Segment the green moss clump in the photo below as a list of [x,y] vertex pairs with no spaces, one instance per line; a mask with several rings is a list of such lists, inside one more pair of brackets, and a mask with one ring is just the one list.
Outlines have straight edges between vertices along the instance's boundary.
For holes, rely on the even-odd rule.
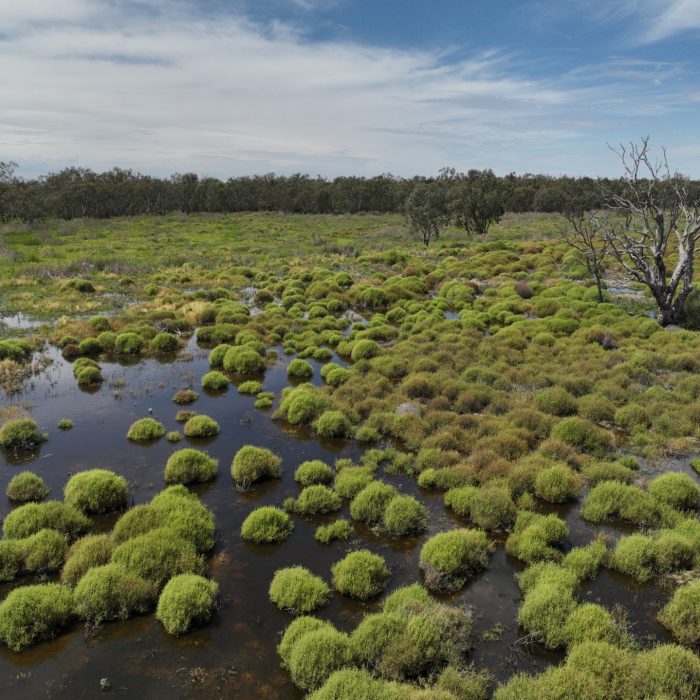
[[15,509],[7,515],[3,523],[3,531],[5,538],[18,539],[26,538],[44,529],[51,529],[56,530],[70,539],[74,539],[88,529],[91,524],[91,520],[76,508],[58,501],[48,501],[44,503],[27,503]]
[[635,487],[616,482],[607,481],[600,483],[590,490],[584,499],[581,509],[581,514],[584,519],[596,523],[602,522],[606,520],[624,520],[640,526],[657,526],[669,518],[668,507],[661,504],[650,494]]
[[354,656],[365,666],[372,668],[378,667],[388,647],[395,643],[406,631],[406,618],[400,615],[386,612],[367,614],[351,634],[351,640]]
[[535,495],[543,500],[554,503],[561,503],[575,498],[582,486],[581,480],[577,473],[566,464],[556,464],[538,471],[534,483]]
[[179,346],[178,338],[174,334],[166,332],[159,332],[149,341],[149,348],[151,352],[158,354],[172,353],[178,350]]
[[153,441],[158,439],[165,435],[166,431],[165,427],[159,422],[152,418],[144,418],[136,421],[131,425],[127,433],[127,438],[136,442],[142,442]]
[[323,544],[328,544],[335,540],[345,540],[352,534],[353,530],[351,523],[343,517],[329,524],[320,526],[317,528],[314,536],[317,541]]
[[380,349],[378,344],[375,341],[367,339],[363,339],[353,343],[351,354],[351,359],[355,362],[362,360],[370,359],[374,357],[378,354]]
[[548,560],[557,560],[561,558],[561,552],[553,546],[568,535],[568,529],[565,523],[554,514],[545,516],[529,511],[521,511],[517,516],[513,532],[506,541],[506,549],[507,553],[529,563]]
[[263,386],[261,382],[254,380],[248,380],[238,385],[237,389],[239,394],[248,395],[259,396],[262,392]]
[[218,435],[220,431],[219,423],[211,417],[204,415],[196,415],[188,419],[183,428],[184,436],[192,438],[209,438]]
[[229,381],[227,377],[222,373],[216,370],[212,370],[201,377],[201,384],[202,388],[214,391],[222,391],[228,387]]
[[342,411],[336,410],[327,410],[321,414],[315,424],[316,431],[320,436],[330,438],[343,438],[352,435],[352,425],[349,420]]
[[265,362],[263,358],[257,351],[246,346],[236,346],[230,348],[225,354],[223,360],[223,368],[229,372],[247,375],[259,374],[265,371]]
[[343,559],[332,566],[333,587],[341,593],[360,600],[366,600],[379,594],[387,584],[390,572],[383,558],[367,550],[359,550],[350,553]]
[[296,566],[276,570],[269,589],[270,600],[281,609],[296,615],[309,613],[326,604],[330,597],[331,592],[329,587],[323,579],[301,566]]
[[245,540],[257,543],[279,543],[285,541],[294,528],[294,524],[288,514],[280,508],[273,506],[262,506],[252,511],[246,518],[241,527],[241,535]]
[[181,573],[203,573],[204,561],[197,553],[194,545],[178,536],[171,528],[159,528],[128,540],[117,547],[112,556],[113,563],[120,565],[129,572],[154,583],[159,589],[172,577]]
[[567,569],[573,572],[579,580],[589,579],[590,580],[594,579],[600,568],[606,560],[608,554],[608,550],[605,544],[600,541],[593,541],[588,545],[571,549],[562,560],[562,566]]
[[218,461],[201,451],[189,447],[175,452],[167,459],[164,475],[165,481],[170,484],[180,484],[199,483],[211,481],[216,478],[218,467]]
[[291,498],[285,500],[285,509],[305,515],[313,515],[334,512],[340,509],[342,504],[341,499],[332,489],[320,484],[315,484],[304,488],[296,499]]
[[489,554],[492,548],[485,533],[479,530],[458,529],[440,533],[430,538],[421,548],[419,564],[424,574],[426,586],[434,590],[456,591],[463,587],[466,581],[488,565]]
[[424,587],[416,583],[397,588],[390,594],[386,598],[383,605],[383,611],[387,613],[392,613],[403,614],[407,611],[414,609],[418,609],[430,605],[433,601],[429,593]]
[[144,345],[144,340],[137,333],[127,332],[117,335],[114,345],[116,352],[121,355],[133,355],[140,354]]
[[671,631],[676,639],[686,645],[694,647],[700,643],[700,581],[696,580],[681,586],[675,591],[673,597],[664,607],[658,615],[659,621]]
[[224,343],[222,343],[213,348],[209,354],[208,358],[209,366],[215,368],[219,368],[223,366],[223,362],[227,351],[231,348],[231,345]]
[[154,603],[156,589],[154,583],[146,580],[130,572],[118,564],[110,563],[89,569],[79,580],[75,588],[74,595],[76,613],[83,619],[93,624],[100,624],[107,621],[127,619],[133,615],[147,612]]
[[577,403],[575,398],[567,391],[560,387],[552,387],[536,392],[534,396],[534,406],[540,411],[547,414],[557,416],[569,416],[577,413]]
[[32,501],[41,501],[48,495],[49,490],[42,479],[32,472],[25,471],[19,473],[12,477],[6,489],[6,494],[10,500],[19,503],[24,503]]
[[633,534],[628,536],[620,538],[611,556],[611,567],[622,573],[626,574],[641,582],[645,582],[655,575],[655,544],[652,538],[639,534]]
[[125,479],[111,471],[102,469],[94,469],[74,474],[69,480],[64,490],[64,502],[88,514],[98,514],[111,512],[125,508],[127,499],[127,484]]
[[319,629],[304,634],[294,645],[290,655],[288,665],[292,681],[298,687],[304,690],[312,690],[322,685],[332,673],[351,664],[352,660],[352,652],[349,637],[334,629]]
[[0,429],[0,446],[8,450],[16,451],[24,449],[30,449],[40,444],[45,438],[39,431],[37,425],[32,419],[26,418],[21,418],[7,421]]
[[561,420],[552,430],[551,437],[570,445],[578,451],[598,457],[604,457],[612,448],[612,442],[609,434],[589,421],[576,417],[569,417]]
[[[309,700],[401,700],[403,689],[390,687],[388,683],[375,678],[365,669],[346,668],[333,672],[321,687],[309,696]],[[415,700],[415,695],[405,696]]]
[[292,425],[309,425],[326,410],[331,407],[329,398],[321,393],[309,384],[303,384],[293,389],[284,389],[282,396],[282,400],[278,409],[273,417],[284,419]]
[[302,359],[294,359],[289,363],[287,370],[287,376],[291,378],[302,379],[310,379],[313,374],[313,368],[310,363]]
[[40,641],[52,638],[58,632],[67,625],[73,614],[74,603],[71,589],[60,584],[47,583],[36,585],[22,586],[11,591],[0,605],[0,640],[14,651],[19,651]]
[[371,525],[375,525],[381,522],[386,508],[390,501],[398,495],[396,489],[392,486],[380,481],[372,481],[355,496],[352,501],[350,507],[350,513],[353,519]]
[[258,480],[265,478],[281,478],[282,472],[282,459],[269,449],[250,445],[243,445],[234,456],[231,467],[231,475],[238,486],[245,489]]
[[570,588],[552,583],[540,583],[527,593],[518,615],[518,621],[529,632],[542,641],[547,648],[556,648],[564,645],[567,640],[566,621],[577,606]]
[[424,505],[412,496],[397,496],[389,501],[383,513],[383,527],[391,536],[402,537],[423,532],[427,525],[427,510]]
[[288,669],[292,653],[296,645],[302,637],[311,632],[323,629],[328,630],[335,630],[331,623],[311,616],[300,616],[291,622],[286,629],[280,642],[277,649],[282,661],[282,666]]
[[76,370],[75,374],[77,381],[80,386],[94,386],[102,383],[104,379],[99,368],[90,366],[86,366]]
[[182,436],[179,431],[169,431],[166,435],[166,440],[169,442],[174,443],[179,442],[182,438]]
[[175,575],[165,586],[159,597],[156,613],[156,618],[162,622],[165,628],[170,634],[179,635],[187,632],[196,627],[206,623],[210,620],[216,608],[216,600],[219,589],[217,583],[195,574],[185,574]]
[[334,489],[343,499],[353,499],[368,485],[374,480],[371,471],[364,467],[349,466],[341,469],[336,473],[334,484]]
[[329,465],[320,460],[306,461],[300,464],[295,473],[295,479],[300,485],[305,486],[316,484],[325,484],[332,480],[333,476],[333,471]]
[[65,431],[72,429],[74,425],[72,420],[67,418],[64,418],[59,421],[58,426],[59,429]]
[[68,551],[61,575],[61,583],[74,587],[88,570],[109,563],[116,545],[110,535],[87,535],[75,541]]
[[680,510],[696,510],[700,504],[700,489],[689,475],[678,472],[668,472],[651,480],[648,486],[649,493],[659,501],[673,508]]
[[611,614],[603,607],[594,603],[584,603],[579,605],[569,614],[564,627],[564,636],[567,645],[571,646],[588,641],[602,641],[614,644],[621,644],[623,640],[623,633]]
[[26,573],[33,574],[41,574],[54,573],[60,570],[64,562],[68,546],[65,536],[55,530],[44,529],[21,541],[21,545],[23,553],[23,568]]
[[487,530],[495,530],[504,529],[512,525],[516,515],[517,509],[507,488],[499,485],[486,485],[480,488],[468,485],[450,489],[445,495],[444,499],[445,505],[451,508],[460,515],[468,519],[480,528]]

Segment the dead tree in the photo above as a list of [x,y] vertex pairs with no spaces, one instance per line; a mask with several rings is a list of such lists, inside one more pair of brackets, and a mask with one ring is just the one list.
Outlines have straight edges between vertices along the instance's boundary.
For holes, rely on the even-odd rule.
[[[686,299],[692,289],[693,267],[696,243],[700,233],[700,202],[691,195],[688,178],[678,173],[671,173],[664,149],[660,160],[653,160],[649,152],[649,139],[645,137],[639,146],[632,143],[612,150],[619,156],[624,168],[621,191],[606,193],[605,206],[607,214],[592,218],[601,235],[607,240],[611,254],[632,279],[645,285],[650,291],[658,307],[657,321],[663,326],[680,323]],[[667,267],[671,258],[669,247],[675,243],[677,250],[677,260],[671,272]]]

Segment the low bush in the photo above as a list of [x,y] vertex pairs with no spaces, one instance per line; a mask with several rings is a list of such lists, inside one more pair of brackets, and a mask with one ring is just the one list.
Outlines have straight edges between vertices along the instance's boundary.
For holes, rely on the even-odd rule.
[[445,505],[453,509],[456,513],[469,520],[479,527],[486,530],[498,530],[508,528],[513,522],[517,513],[517,509],[507,488],[499,485],[487,485],[483,487],[464,486],[451,489],[446,493],[444,499]]
[[236,346],[230,348],[225,354],[223,360],[223,368],[229,372],[247,375],[261,374],[265,369],[265,362],[263,358],[257,351],[246,346]]
[[270,600],[280,609],[296,615],[309,613],[326,604],[330,598],[331,592],[329,587],[324,580],[301,565],[277,570],[270,584],[269,593]]
[[341,593],[360,600],[366,600],[379,594],[386,586],[390,573],[383,558],[367,550],[359,550],[350,553],[343,559],[333,565],[332,570],[333,587]]
[[343,499],[354,499],[357,494],[373,481],[373,477],[371,471],[365,467],[347,466],[339,470],[336,474],[334,482],[334,489]]
[[673,508],[681,510],[696,510],[700,504],[700,489],[689,475],[678,472],[667,472],[651,480],[648,485],[648,492],[659,501]]
[[320,484],[316,484],[304,488],[296,499],[292,498],[286,499],[284,505],[287,510],[305,515],[314,515],[334,512],[340,509],[342,504],[340,496],[328,487]]
[[506,541],[506,549],[507,553],[531,564],[535,562],[549,560],[557,560],[561,558],[561,552],[553,546],[568,535],[568,529],[565,523],[554,514],[545,516],[529,511],[521,511],[517,516],[513,532]]
[[64,489],[64,502],[88,514],[100,514],[122,509],[126,506],[127,498],[127,484],[125,479],[111,471],[102,469],[93,469],[74,474],[67,483]]
[[217,391],[222,391],[228,387],[229,381],[225,375],[219,371],[213,370],[202,376],[201,383],[202,388]]
[[144,418],[136,421],[131,425],[127,433],[127,438],[136,442],[143,442],[157,440],[167,433],[165,427],[159,422],[152,418]]
[[367,339],[363,339],[355,342],[352,347],[351,355],[351,359],[355,362],[362,360],[370,359],[376,356],[379,352],[379,346],[375,341]]
[[124,332],[116,336],[114,347],[116,352],[121,355],[129,355],[138,354],[143,350],[144,342],[141,336],[131,332]]
[[381,481],[372,481],[355,496],[350,505],[350,513],[352,518],[369,525],[375,525],[381,522],[386,508],[390,501],[399,494],[394,487]]
[[19,503],[24,503],[32,501],[41,501],[48,495],[49,490],[42,479],[32,472],[24,471],[12,477],[6,489],[6,495],[13,501]]
[[189,447],[175,452],[167,459],[164,474],[165,481],[170,484],[184,484],[208,482],[216,478],[218,467],[218,460],[201,451]]
[[320,460],[306,461],[300,464],[295,473],[295,479],[301,486],[307,486],[317,484],[325,484],[333,479],[333,471],[329,465]]
[[655,544],[653,538],[638,534],[633,534],[628,536],[621,537],[611,555],[610,566],[620,572],[628,575],[641,582],[645,582],[654,576],[655,570]]
[[671,631],[676,639],[686,645],[696,647],[700,642],[700,580],[696,580],[678,588],[671,599],[660,612],[658,617],[659,621]]
[[246,518],[241,527],[241,535],[245,540],[257,543],[279,543],[285,540],[294,529],[294,525],[288,514],[280,508],[273,506],[262,506],[252,511]]
[[322,413],[315,424],[316,431],[320,436],[328,438],[343,438],[352,435],[352,425],[349,420],[342,411],[336,410],[329,410]]
[[244,488],[263,478],[281,478],[282,472],[282,459],[269,449],[250,445],[245,445],[238,450],[232,462],[231,473],[234,480],[238,486]]
[[38,445],[44,440],[43,434],[39,432],[37,425],[32,419],[25,418],[6,421],[0,430],[0,446],[8,450],[17,451],[23,449],[29,449]]
[[165,332],[159,332],[149,341],[149,348],[151,352],[159,354],[176,352],[179,347],[178,337],[171,333]]
[[289,670],[289,664],[293,650],[300,639],[307,634],[314,631],[323,630],[334,630],[333,625],[326,621],[310,616],[300,616],[291,622],[286,629],[278,646],[278,652],[281,658],[281,665]]
[[597,523],[607,520],[623,520],[641,526],[657,526],[669,517],[665,510],[652,495],[635,487],[612,481],[605,481],[596,485],[584,498],[581,509],[581,515],[586,520]]
[[88,570],[109,563],[116,544],[109,535],[99,534],[101,535],[87,535],[75,541],[68,551],[61,575],[61,583],[74,587]]
[[579,451],[597,457],[604,457],[612,448],[612,442],[609,434],[589,421],[577,417],[563,418],[552,430],[551,437],[570,445]]
[[239,394],[248,395],[258,396],[262,393],[263,386],[261,382],[254,380],[248,380],[238,385],[237,390]]
[[328,544],[335,540],[345,540],[352,534],[353,530],[351,523],[343,517],[329,524],[320,526],[316,530],[315,535],[315,539],[322,544]]
[[419,563],[424,575],[426,585],[429,589],[449,591],[459,590],[467,581],[488,565],[489,555],[492,548],[485,533],[479,530],[459,529],[440,533],[430,538],[423,546],[420,553]]
[[67,418],[64,418],[59,421],[58,426],[59,429],[65,431],[72,429],[74,425],[72,420]]
[[[375,678],[365,669],[345,668],[332,673],[321,687],[309,696],[309,700],[400,700],[402,689],[390,687],[388,683]],[[410,695],[411,700],[415,700],[415,695]]]
[[390,500],[383,513],[383,527],[391,536],[402,537],[423,532],[427,525],[427,510],[425,506],[412,496],[397,496]]
[[582,486],[582,481],[578,474],[566,464],[555,464],[537,472],[534,483],[534,491],[536,496],[541,499],[553,503],[560,503],[570,500],[575,499]]
[[192,403],[200,397],[198,393],[190,389],[185,389],[177,392],[173,395],[172,400],[175,403],[179,405],[183,405]]
[[289,669],[292,681],[295,685],[304,690],[312,690],[322,685],[332,673],[352,663],[352,652],[348,636],[334,629],[320,629],[306,633],[297,641],[292,650],[289,660]]
[[218,435],[220,431],[219,423],[211,417],[204,415],[195,415],[187,420],[182,431],[186,437],[195,438],[209,438]]
[[3,523],[3,531],[5,538],[20,539],[28,537],[44,529],[51,529],[56,530],[72,540],[87,530],[91,524],[91,520],[76,508],[58,501],[48,501],[44,503],[27,503],[15,509],[8,514]]
[[300,379],[309,379],[313,374],[313,368],[310,363],[302,359],[294,359],[289,363],[287,370],[287,376],[291,378]]
[[216,608],[216,600],[219,589],[217,583],[195,574],[186,573],[177,575],[170,579],[161,593],[158,602],[156,613],[156,617],[170,634],[177,635],[183,634],[198,626],[207,623],[211,618]]
[[612,644],[621,644],[623,640],[623,633],[611,614],[603,607],[594,603],[584,603],[579,605],[569,614],[564,627],[564,638],[567,645],[571,646],[585,642],[608,642]]
[[14,651],[19,651],[40,641],[52,638],[58,632],[67,625],[73,614],[74,603],[71,589],[58,583],[45,583],[45,584],[22,586],[11,591],[0,605],[0,640]]
[[107,621],[127,619],[133,615],[147,612],[153,605],[156,589],[154,583],[143,579],[114,562],[89,569],[79,580],[74,590],[75,610],[81,618],[92,624],[100,624]]
[[309,425],[325,411],[331,407],[330,399],[309,384],[302,384],[297,387],[283,391],[282,398],[279,408],[273,417],[282,418],[292,425]]

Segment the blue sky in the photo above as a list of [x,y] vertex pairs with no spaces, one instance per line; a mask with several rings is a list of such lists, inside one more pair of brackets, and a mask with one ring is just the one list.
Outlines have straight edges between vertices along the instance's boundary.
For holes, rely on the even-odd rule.
[[651,136],[653,144],[666,146],[673,167],[700,178],[700,0],[521,0],[433,0],[429,2],[389,0],[0,0],[0,160],[16,160],[27,177],[74,164],[101,170],[116,165],[160,175],[189,170],[222,177],[265,172],[322,174],[434,174],[443,166],[557,174],[616,175],[620,168],[606,144]]

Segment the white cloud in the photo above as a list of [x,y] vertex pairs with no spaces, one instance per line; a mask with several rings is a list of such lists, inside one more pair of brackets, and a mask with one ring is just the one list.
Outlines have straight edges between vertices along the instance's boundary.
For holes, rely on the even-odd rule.
[[295,29],[285,25],[255,26],[240,17],[225,15],[205,19],[187,14],[184,4],[153,0],[128,3],[68,0],[61,4],[38,0],[26,0],[20,5],[0,0],[0,17],[7,11],[12,29],[0,43],[0,159],[16,159],[29,175],[75,163],[100,169],[118,165],[158,174],[188,170],[221,176],[270,171],[320,174],[433,173],[446,163],[462,167],[492,167],[497,170],[575,172],[588,169],[585,139],[596,138],[603,153],[605,140],[615,140],[622,120],[636,114],[652,118],[675,108],[671,98],[649,105],[649,93],[639,86],[649,81],[605,75],[598,84],[571,75],[548,81],[523,77],[516,59],[492,52],[457,61],[439,52],[398,50],[340,42],[310,43]]
[[645,38],[651,42],[669,38],[681,32],[700,29],[700,0],[650,0],[651,10],[657,12],[648,20],[648,28]]

